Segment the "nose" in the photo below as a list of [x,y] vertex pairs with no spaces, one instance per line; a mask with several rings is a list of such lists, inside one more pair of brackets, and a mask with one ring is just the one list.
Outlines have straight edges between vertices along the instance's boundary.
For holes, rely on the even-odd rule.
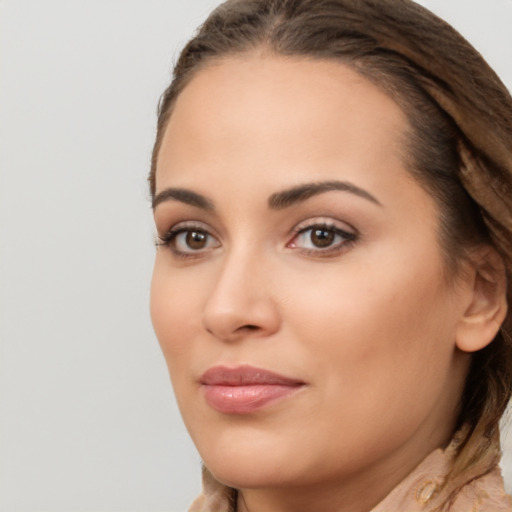
[[210,334],[223,341],[236,341],[248,337],[257,338],[270,336],[279,330],[280,318],[277,304],[272,295],[270,274],[253,258],[234,257],[226,260],[221,270],[203,311],[203,326]]

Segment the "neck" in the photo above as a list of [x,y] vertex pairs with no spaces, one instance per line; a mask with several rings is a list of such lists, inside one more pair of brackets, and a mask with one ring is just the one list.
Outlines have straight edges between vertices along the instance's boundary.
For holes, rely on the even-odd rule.
[[[238,493],[237,512],[316,512],[320,510],[324,512],[369,512],[373,509],[408,475],[418,466],[424,458],[437,448],[446,445],[452,434],[452,430],[431,437],[431,442],[426,445],[419,447],[414,436],[407,445],[403,446],[376,463],[370,468],[364,468],[345,477],[341,477],[333,481],[327,482],[323,480],[309,485],[298,485],[292,488],[240,489]],[[413,453],[417,457],[410,457]],[[419,437],[424,439],[423,435]]]

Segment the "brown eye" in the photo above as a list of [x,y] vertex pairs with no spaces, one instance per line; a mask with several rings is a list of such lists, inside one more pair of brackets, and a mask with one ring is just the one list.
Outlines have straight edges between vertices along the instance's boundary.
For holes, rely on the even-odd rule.
[[311,242],[315,247],[322,248],[329,247],[334,242],[335,238],[335,233],[333,230],[321,228],[311,230],[310,239],[311,237]]
[[219,248],[221,245],[216,237],[212,235],[207,231],[201,229],[187,228],[178,228],[171,231],[164,236],[160,238],[161,242],[160,245],[170,248],[174,254],[181,257],[206,255],[213,249]]
[[206,233],[199,231],[188,231],[186,233],[185,242],[188,247],[193,250],[200,250],[205,248],[207,244],[208,239],[208,235]]
[[314,224],[299,230],[295,237],[288,245],[288,247],[305,250],[309,254],[320,256],[324,256],[336,254],[347,249],[356,241],[357,237],[356,233],[349,232],[334,225]]

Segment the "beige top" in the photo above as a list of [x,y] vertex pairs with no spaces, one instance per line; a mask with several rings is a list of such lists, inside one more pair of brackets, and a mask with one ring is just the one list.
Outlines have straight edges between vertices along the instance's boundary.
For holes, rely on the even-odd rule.
[[[503,480],[498,463],[500,456],[498,447],[487,454],[484,460],[479,461],[460,476],[442,486],[452,466],[459,442],[455,438],[446,450],[438,449],[433,452],[380,503],[370,512],[512,512],[512,498],[505,493]],[[188,512],[235,512],[236,491],[228,488],[216,481],[206,469],[203,473],[203,492],[193,503]]]

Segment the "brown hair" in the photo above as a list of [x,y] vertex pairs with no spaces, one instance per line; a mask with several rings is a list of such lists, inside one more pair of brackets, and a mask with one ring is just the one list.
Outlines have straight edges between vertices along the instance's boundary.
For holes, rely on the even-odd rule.
[[[303,56],[321,59],[336,59],[351,67],[378,85],[400,105],[407,116],[411,127],[406,145],[410,171],[438,202],[441,225],[440,233],[441,245],[446,255],[448,275],[455,276],[458,262],[467,255],[466,249],[480,242],[492,243],[505,261],[509,283],[512,272],[512,98],[497,76],[473,47],[449,25],[410,0],[229,0],[217,8],[183,50],[175,67],[172,83],[164,93],[159,106],[157,132],[149,178],[151,193],[154,198],[157,160],[161,143],[176,98],[198,70],[219,58],[261,49],[285,56]],[[490,442],[498,434],[498,424],[510,398],[512,385],[512,322],[510,313],[495,340],[484,349],[474,354],[460,406],[459,426],[469,425],[469,433],[461,449],[453,472],[456,476],[485,454]],[[512,295],[509,287],[507,299],[510,305]]]

